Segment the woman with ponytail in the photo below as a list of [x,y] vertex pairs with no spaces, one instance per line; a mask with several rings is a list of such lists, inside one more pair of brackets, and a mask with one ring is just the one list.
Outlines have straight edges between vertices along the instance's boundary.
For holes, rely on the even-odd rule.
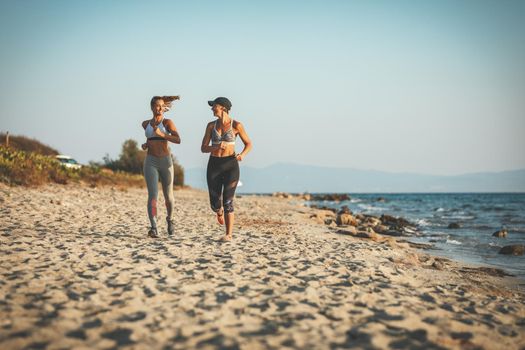
[[174,231],[173,212],[174,199],[173,194],[173,186],[174,168],[170,150],[168,146],[168,141],[179,145],[181,142],[180,137],[173,121],[164,117],[164,113],[170,109],[173,101],[178,100],[180,96],[154,96],[149,103],[153,114],[152,118],[142,122],[142,126],[148,141],[142,145],[142,149],[147,150],[147,155],[144,162],[144,175],[147,186],[148,196],[147,210],[150,223],[150,228],[148,232],[148,236],[154,238],[158,238],[157,223],[157,211],[158,181],[160,179],[167,210],[167,229],[168,235],[173,235]]

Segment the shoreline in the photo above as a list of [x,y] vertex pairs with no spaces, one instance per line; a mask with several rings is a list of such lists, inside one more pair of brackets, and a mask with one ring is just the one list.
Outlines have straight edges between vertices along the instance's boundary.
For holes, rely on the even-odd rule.
[[[375,242],[381,243],[386,242],[390,245],[412,250],[419,255],[419,259],[425,262],[434,259],[434,261],[444,262],[452,268],[467,273],[471,273],[502,278],[503,285],[507,286],[511,286],[525,295],[525,278],[511,273],[505,269],[488,264],[470,262],[459,257],[453,258],[441,253],[442,249],[436,247],[430,243],[425,243],[415,242],[410,240],[419,237],[406,235],[396,236],[391,236],[378,234],[377,237],[359,237],[345,232],[346,226],[332,226],[324,224],[317,220],[317,224],[327,229],[330,233],[337,234],[348,235],[352,238],[365,240],[369,239]],[[317,214],[313,214],[313,219],[325,218],[327,213],[325,209],[314,206],[309,206],[305,203],[302,203],[306,208],[313,209],[315,213],[321,213],[321,215]],[[303,195],[299,194],[285,199],[294,202],[301,199]],[[444,266],[435,267],[427,266],[427,268],[432,268],[438,270],[443,270]]]
[[525,343],[525,286],[520,278],[491,276],[494,271],[448,259],[436,257],[391,237],[359,238],[329,228],[318,220],[322,210],[303,206],[294,199],[239,194],[234,207],[237,213],[233,242],[217,243],[223,233],[208,205],[207,192],[190,189],[175,190],[176,236],[166,237],[162,194],[159,198],[159,240],[147,239],[146,188],[121,189],[70,185],[50,185],[39,188],[25,188],[0,185],[1,222],[0,227],[0,284],[1,348],[20,349],[31,346],[49,349],[68,348],[175,348],[236,348],[243,349],[352,347],[374,349],[393,347],[414,348],[517,348]]
[[[462,223],[456,228],[434,226],[428,222],[429,218],[422,212],[416,217],[405,216],[403,212],[399,214],[391,214],[400,219],[408,219],[409,225],[416,231],[406,234],[401,234],[401,238],[408,239],[415,248],[419,244],[423,250],[428,250],[430,255],[450,259],[465,264],[499,271],[498,274],[503,275],[505,274],[525,281],[525,271],[520,263],[521,257],[514,257],[510,254],[506,255],[497,254],[493,251],[489,252],[481,250],[477,251],[461,251],[461,247],[466,242],[459,242],[450,237],[453,242],[449,244],[449,236],[457,234],[457,228],[464,230],[461,219],[452,220],[448,222],[453,224]],[[409,196],[421,194],[408,193],[384,194],[378,193],[351,194],[343,193],[297,194],[278,192],[271,195],[283,198],[294,198],[304,201],[307,206],[314,208],[339,211],[345,201],[350,201],[350,195],[353,202],[358,197],[357,202],[369,201],[369,205],[377,205],[381,206],[393,200],[391,196]],[[488,244],[500,248],[506,246],[519,245],[523,242],[516,242],[516,238],[522,231],[515,231],[511,228],[508,232],[514,235],[514,242],[498,239]],[[506,231],[506,225],[504,224],[499,228],[493,227],[491,232],[476,232],[476,239],[484,239],[502,228]],[[387,208],[382,208],[382,211],[370,213],[363,209],[362,214],[380,219],[382,214],[393,212]],[[470,195],[474,193],[439,193],[438,196],[449,195]],[[509,193],[489,193],[491,194],[504,195]],[[419,222],[425,222],[422,226]],[[448,246],[444,244],[446,239]],[[510,193],[512,196],[517,193]],[[476,244],[483,244],[481,241]],[[452,245],[452,243],[460,246]]]

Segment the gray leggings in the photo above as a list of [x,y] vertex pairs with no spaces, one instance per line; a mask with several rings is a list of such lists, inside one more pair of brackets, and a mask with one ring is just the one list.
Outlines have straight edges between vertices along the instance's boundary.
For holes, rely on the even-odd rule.
[[173,163],[171,156],[159,157],[147,155],[145,159],[143,169],[148,191],[148,205],[147,203],[148,216],[152,227],[156,227],[158,187],[159,176],[160,177],[167,210],[167,220],[171,220],[173,213],[174,200],[173,191],[173,180],[174,178]]

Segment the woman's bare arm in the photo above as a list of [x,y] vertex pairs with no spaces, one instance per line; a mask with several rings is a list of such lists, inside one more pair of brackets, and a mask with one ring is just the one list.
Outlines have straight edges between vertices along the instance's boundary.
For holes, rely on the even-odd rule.
[[170,120],[166,120],[166,124],[165,127],[167,131],[167,133],[162,132],[158,127],[155,127],[154,130],[156,136],[159,137],[166,139],[168,141],[178,144],[181,142],[180,137],[173,122]]
[[237,155],[237,160],[242,161],[245,155],[249,153],[252,148],[252,143],[243,126],[240,122],[237,122],[236,128],[238,132],[238,134],[244,144],[244,148],[242,152]]
[[[147,126],[150,121],[151,120],[146,120],[142,122],[142,125],[143,129],[146,129]],[[141,145],[141,147],[143,150],[147,150],[148,146],[147,145],[147,141]]]
[[209,153],[214,151],[220,148],[220,146],[216,145],[209,145],[211,140],[211,132],[214,124],[213,123],[209,123],[206,128],[204,136],[202,141],[201,148],[201,152],[204,153]]
[[166,127],[167,131],[172,135],[169,135],[169,134],[165,136],[165,139],[176,144],[180,144],[181,142],[180,136],[173,121],[171,120],[167,120],[166,123]]

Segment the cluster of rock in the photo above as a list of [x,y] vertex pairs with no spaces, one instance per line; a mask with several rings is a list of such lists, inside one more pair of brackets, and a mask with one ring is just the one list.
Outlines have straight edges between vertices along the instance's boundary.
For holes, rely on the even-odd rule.
[[[525,245],[519,244],[515,244],[513,245],[507,245],[501,248],[498,253],[508,255],[525,255]],[[497,231],[492,234],[493,237],[500,238],[505,238],[509,235],[507,229],[503,228],[503,229]],[[457,229],[461,228],[461,224],[453,222],[448,225],[448,229]]]
[[[419,234],[416,225],[401,217],[395,217],[383,214],[379,217],[365,214],[355,214],[351,212],[348,206],[343,206],[338,212],[336,209],[325,206],[317,205],[310,206],[319,210],[316,214],[312,214],[312,218],[333,228],[338,228],[337,233],[347,234],[358,237],[369,238],[377,238],[377,234],[392,236],[410,236]],[[338,202],[352,199],[346,194],[292,194],[281,192],[277,192],[272,195],[279,198],[295,198],[310,201],[327,201]],[[504,246],[500,249],[499,254],[518,255],[525,255],[525,245],[517,244]],[[506,238],[508,233],[506,229],[502,229],[493,233],[492,236],[500,238]],[[448,225],[448,229],[458,229],[463,228],[461,224],[457,222],[452,222]],[[376,201],[381,202],[385,202],[386,198],[378,197]]]
[[502,238],[508,237],[507,236],[508,233],[506,229],[502,229],[498,231],[497,231],[492,234],[493,237]]
[[499,250],[499,254],[512,255],[524,255],[525,251],[525,245],[519,244],[516,244],[512,245],[508,245],[503,247]]
[[314,214],[310,217],[333,228],[338,228],[337,233],[346,234],[358,237],[369,238],[377,238],[377,234],[392,236],[408,236],[418,234],[416,226],[403,218],[399,218],[388,215],[383,215],[380,217],[360,213],[354,215],[347,206],[343,206],[339,211],[331,208],[321,208]]
[[297,199],[301,200],[310,201],[311,199],[311,195],[307,193],[301,194],[295,194],[284,192],[274,192],[273,194],[272,192],[272,197],[288,199]]
[[454,222],[450,223],[447,227],[449,229],[457,229],[461,228],[461,225],[460,224],[456,222]]
[[348,194],[340,194],[335,193],[331,194],[317,194],[311,195],[311,200],[314,201],[329,201],[338,202],[348,200],[352,199],[351,198]]
[[352,199],[348,194],[340,194],[336,193],[328,194],[308,194],[310,193],[295,194],[284,192],[276,192],[272,194],[273,197],[282,198],[287,198],[300,199],[308,201],[328,201],[339,202]]
[[[525,251],[525,245],[519,244],[516,244],[512,245],[507,245],[503,247],[499,250],[499,254],[510,255],[524,255]],[[508,231],[504,228],[502,229],[497,231],[492,234],[493,237],[502,238],[506,238],[508,234]]]

